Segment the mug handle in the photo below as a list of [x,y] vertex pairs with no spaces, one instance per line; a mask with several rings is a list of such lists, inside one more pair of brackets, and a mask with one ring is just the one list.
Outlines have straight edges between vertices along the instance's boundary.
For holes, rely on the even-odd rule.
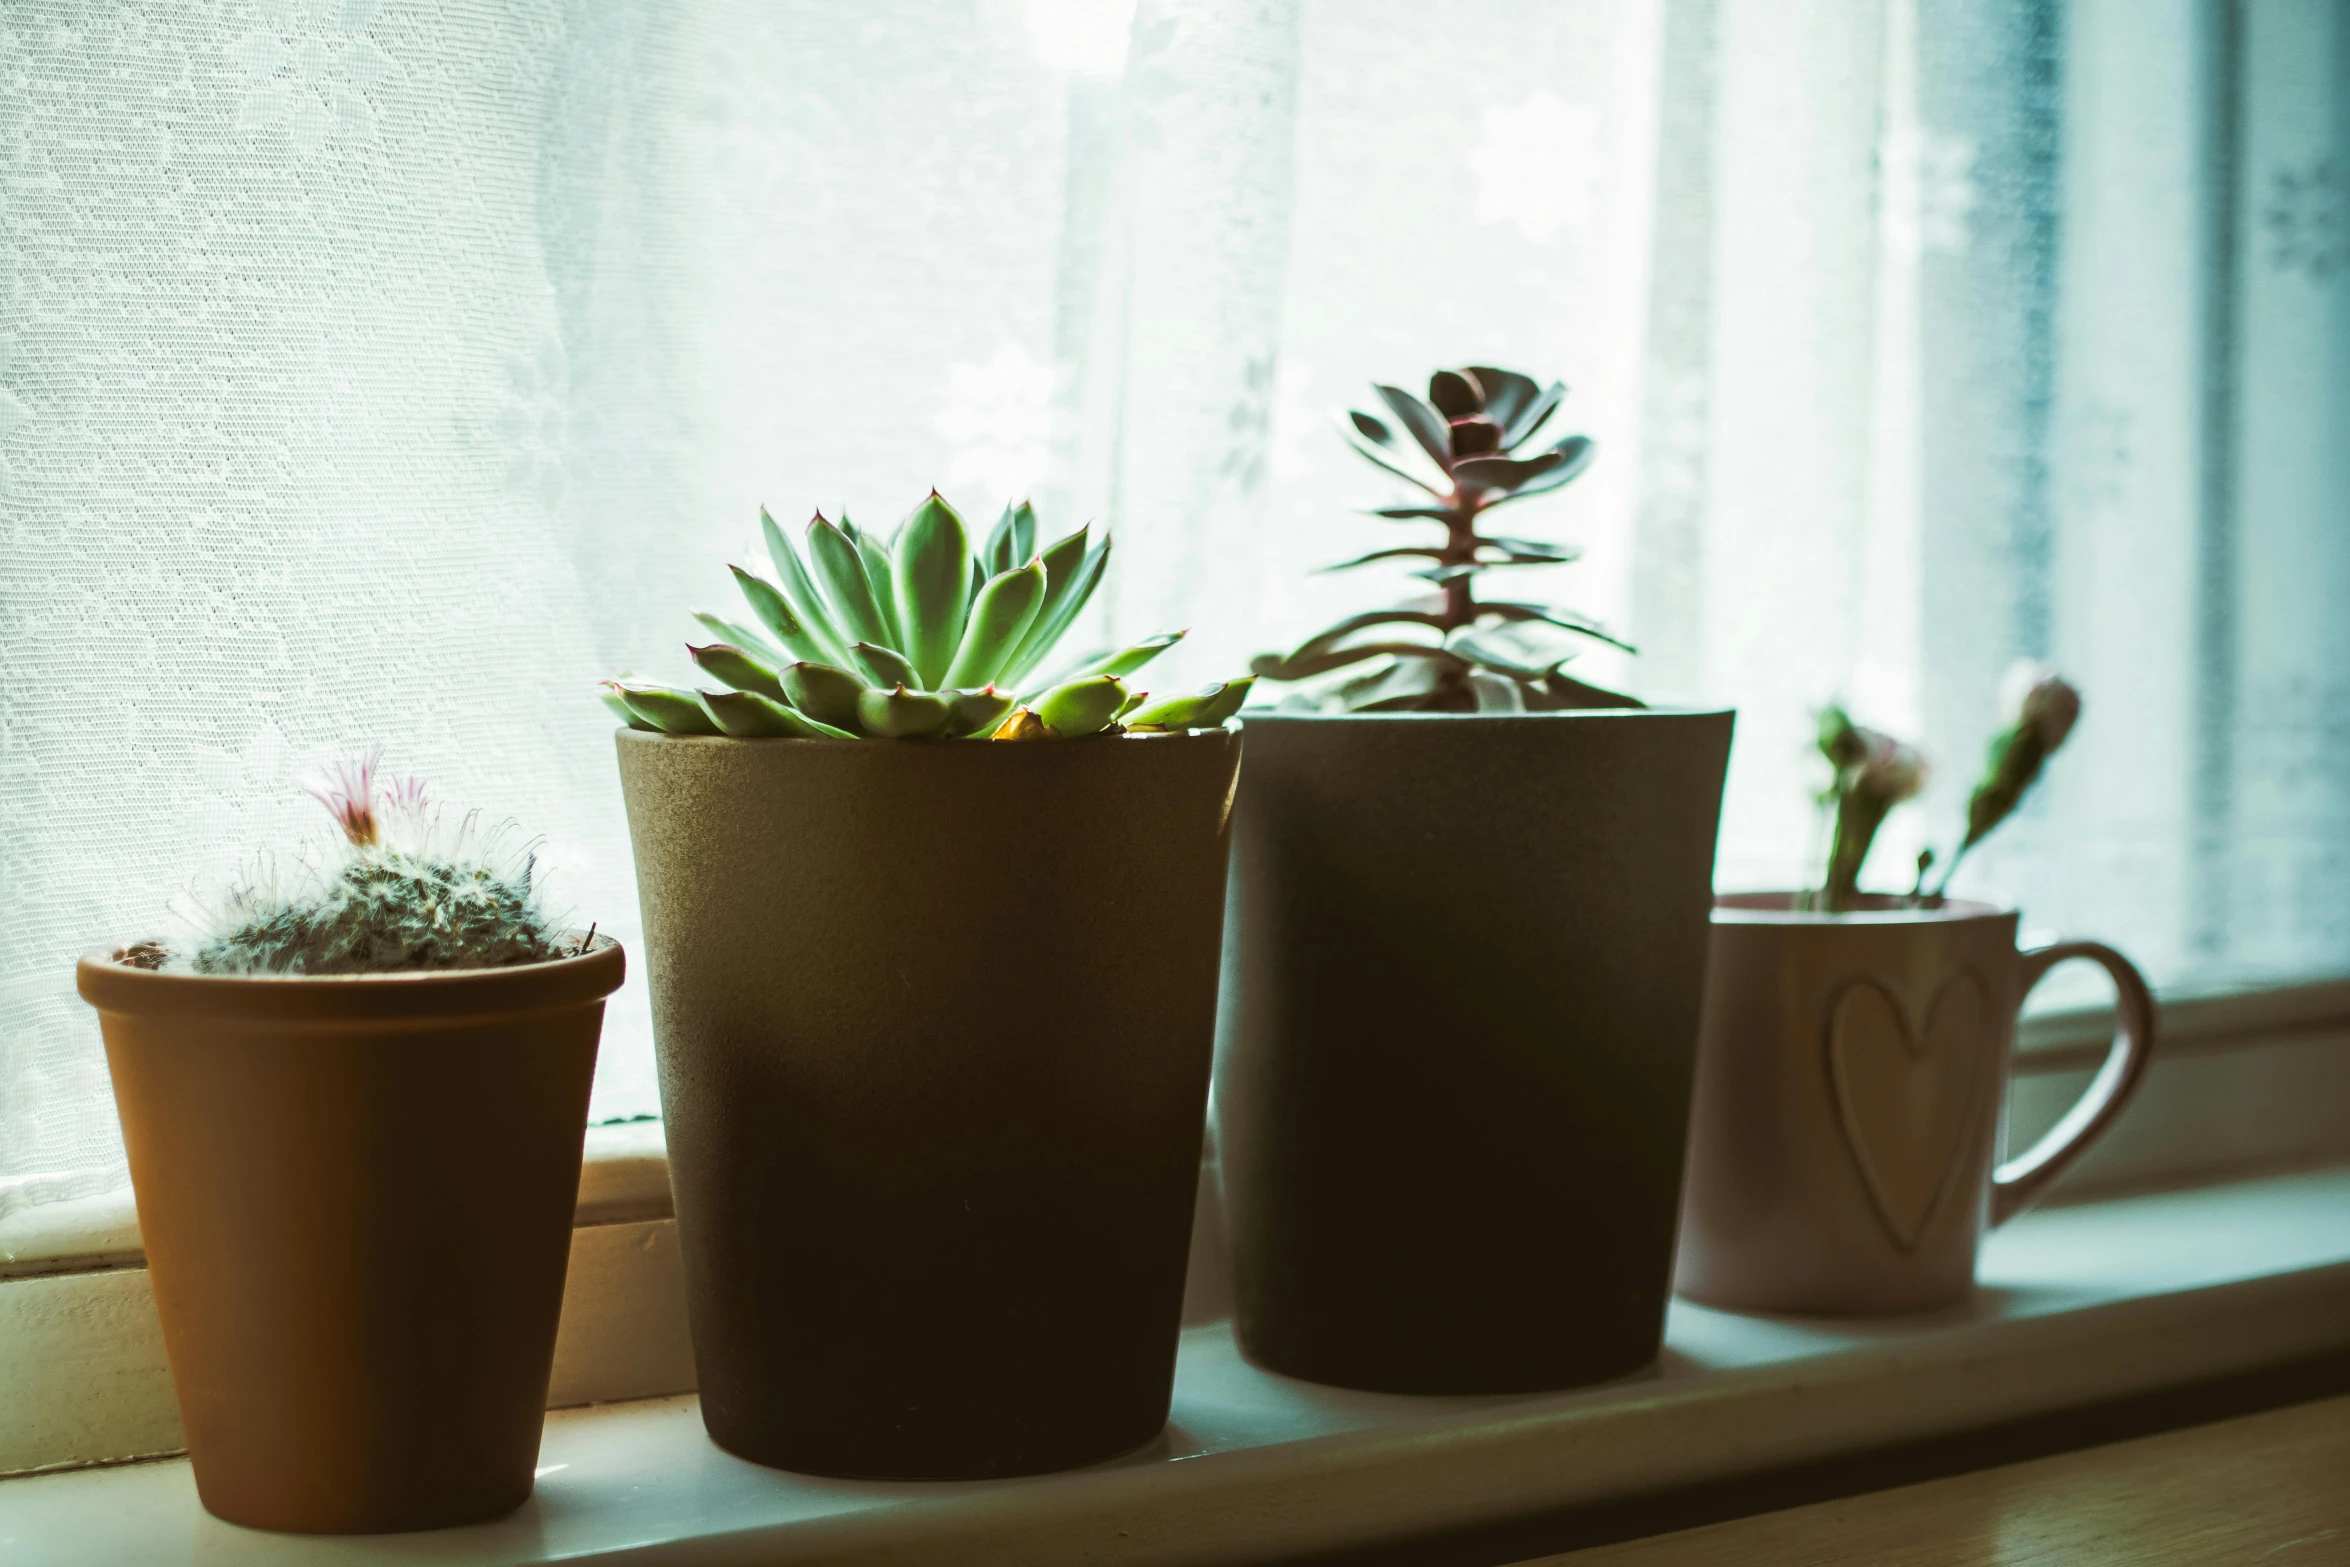
[[2155,1011],[2150,992],[2138,970],[2119,951],[2095,942],[2063,941],[2021,952],[2019,1007],[2032,988],[2057,964],[2075,958],[2094,960],[2107,970],[2117,988],[2117,1032],[2102,1065],[2078,1101],[2030,1150],[1997,1166],[1992,1179],[1989,1221],[1995,1228],[2028,1207],[2114,1123],[2138,1087],[2150,1062],[2155,1039]]

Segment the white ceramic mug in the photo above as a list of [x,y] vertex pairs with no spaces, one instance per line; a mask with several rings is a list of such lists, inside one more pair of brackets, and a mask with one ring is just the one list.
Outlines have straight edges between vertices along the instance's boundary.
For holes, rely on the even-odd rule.
[[[1791,894],[1742,894],[1716,899],[1675,1289],[1698,1301],[1741,1309],[1804,1312],[1872,1312],[1936,1307],[1963,1298],[1972,1287],[1980,1238],[2037,1198],[2119,1115],[2141,1079],[2154,1041],[2154,1007],[2142,977],[2122,954],[2093,942],[2069,941],[2018,951],[2016,911],[1963,901],[1925,908],[1874,897],[1853,913],[1806,913]],[[2101,963],[2117,985],[2119,1030],[2100,1072],[2074,1107],[2032,1149],[1994,1168],[2017,1014],[2029,990],[2056,964],[2077,957]]]

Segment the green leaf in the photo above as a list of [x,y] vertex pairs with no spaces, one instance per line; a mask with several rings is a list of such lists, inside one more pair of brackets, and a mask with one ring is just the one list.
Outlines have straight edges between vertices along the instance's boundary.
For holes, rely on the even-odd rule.
[[1128,692],[1118,677],[1103,675],[1072,681],[1054,687],[1031,705],[1039,718],[1055,732],[1066,739],[1095,734],[1112,723]]
[[1309,658],[1334,649],[1344,638],[1358,631],[1381,625],[1398,624],[1422,625],[1442,631],[1446,629],[1444,616],[1437,612],[1406,607],[1372,611],[1352,616],[1326,629],[1294,650],[1290,659]]
[[1448,638],[1448,649],[1474,665],[1521,680],[1545,679],[1564,659],[1552,658],[1545,661],[1537,654],[1532,654],[1495,636],[1474,631],[1460,631]]
[[1446,676],[1465,667],[1455,658],[1395,658],[1383,667],[1352,678],[1340,684],[1333,694],[1344,711],[1387,711],[1419,708],[1443,683]]
[[1493,456],[1463,459],[1455,468],[1454,475],[1457,483],[1465,490],[1505,492],[1515,490],[1559,468],[1563,461],[1556,452],[1547,452],[1526,460]]
[[1406,430],[1440,469],[1449,472],[1453,469],[1449,431],[1445,421],[1435,410],[1407,391],[1385,384],[1375,384],[1375,389]]
[[858,698],[866,688],[862,679],[843,668],[819,662],[805,661],[785,667],[779,677],[791,704],[807,717],[835,728],[855,732],[859,727],[857,715]]
[[1607,631],[1597,623],[1571,613],[1531,604],[1507,602],[1490,602],[1477,605],[1480,615],[1490,615],[1507,622],[1538,622],[1607,643],[1629,653],[1637,653],[1638,649]]
[[845,732],[816,722],[789,708],[757,693],[742,691],[718,692],[704,691],[699,694],[701,703],[724,734],[736,738],[856,738]]
[[901,650],[920,673],[925,688],[941,685],[962,641],[969,602],[971,560],[967,534],[961,517],[934,491],[909,518],[902,531],[895,559],[895,592],[907,644]]
[[1598,687],[1573,679],[1562,672],[1554,671],[1544,683],[1550,700],[1546,704],[1553,709],[1642,709],[1648,705],[1637,698]]
[[778,700],[784,699],[784,691],[774,670],[739,647],[719,643],[699,647],[689,644],[686,650],[697,665],[737,690],[756,692]]
[[1015,568],[1035,559],[1037,546],[1037,518],[1032,504],[1024,499],[1012,513],[1013,549],[1009,566]]
[[950,708],[947,699],[933,693],[911,691],[902,686],[889,690],[866,690],[859,695],[858,717],[866,734],[881,738],[911,739],[937,736],[947,728]]
[[1211,685],[1198,692],[1146,704],[1132,711],[1123,721],[1130,730],[1173,731],[1219,727],[1242,707],[1257,677],[1251,676]]
[[1368,514],[1391,520],[1422,519],[1441,521],[1450,524],[1459,514],[1456,508],[1436,506],[1375,507]]
[[[885,623],[887,635],[881,640],[883,645],[893,648],[902,646],[903,636],[901,623],[896,611],[893,570],[890,555],[884,542],[870,533],[860,531],[852,535],[857,546],[869,588]],[[844,533],[848,531],[849,524],[845,514],[841,520]]]
[[924,688],[911,664],[895,650],[862,641],[851,644],[850,652],[873,685],[883,688],[902,685],[918,690]]
[[1205,689],[1202,694],[1207,699],[1205,705],[1195,716],[1193,727],[1216,728],[1240,711],[1253,689],[1257,677],[1252,675],[1235,678]]
[[1137,672],[1186,636],[1185,630],[1157,634],[1131,646],[1089,657],[1054,680],[1052,684],[1103,674],[1123,677]]
[[968,690],[986,686],[996,679],[1033,624],[1046,596],[1047,574],[1042,563],[1034,562],[1008,570],[989,581],[974,601],[961,642],[943,683],[949,687]]
[[1348,430],[1343,431],[1351,448],[1366,460],[1439,499],[1443,499],[1447,491],[1411,471],[1379,449],[1366,443]]
[[1131,689],[1113,717],[1114,722],[1123,723],[1127,716],[1143,706],[1149,699],[1149,692],[1139,689]]
[[1431,376],[1428,401],[1447,421],[1470,417],[1485,411],[1485,395],[1481,383],[1452,370],[1439,370]]
[[713,635],[717,641],[742,648],[773,668],[792,660],[793,655],[773,645],[758,631],[738,622],[699,610],[690,612],[693,618]]
[[738,585],[757,617],[791,657],[822,658],[829,654],[824,640],[809,631],[776,585],[738,566],[729,566]]
[[778,585],[811,648],[810,655],[834,664],[846,664],[846,642],[832,623],[814,583],[795,548],[764,507],[760,516],[763,537],[778,574]]
[[1019,649],[1005,664],[998,681],[1018,686],[1048,656],[1079,615],[1101,581],[1113,540],[1106,534],[1088,550],[1086,543],[1087,529],[1082,529],[1055,544],[1042,557],[1047,576],[1046,597]]
[[1516,538],[1479,536],[1473,542],[1480,548],[1490,547],[1505,552],[1513,563],[1566,563],[1579,559],[1582,551],[1572,546]]
[[979,552],[979,556],[991,576],[1011,570],[1015,564],[1014,517],[1013,507],[1007,502]]
[[1407,558],[1420,558],[1439,559],[1445,552],[1441,547],[1427,546],[1412,546],[1377,550],[1356,558],[1315,569],[1319,575],[1371,564],[1385,560]]
[[1504,428],[1504,450],[1512,450],[1532,438],[1559,408],[1568,390],[1564,382],[1555,381],[1538,394],[1530,397],[1526,407],[1508,419],[1496,419]]
[[1544,463],[1554,457],[1560,460],[1527,480],[1514,484],[1508,493],[1486,498],[1482,504],[1489,506],[1548,492],[1561,487],[1580,475],[1589,465],[1596,453],[1595,443],[1585,436],[1569,436],[1531,462]]
[[1479,713],[1516,713],[1525,711],[1524,695],[1516,679],[1479,668],[1470,670],[1468,681]]
[[1440,585],[1465,577],[1471,576],[1485,567],[1479,564],[1467,563],[1449,563],[1410,573],[1413,577]]
[[946,731],[949,735],[985,739],[1013,708],[1014,698],[990,686],[981,690],[947,692],[949,703],[949,715]]
[[670,735],[709,735],[718,733],[717,727],[693,693],[648,683],[613,682],[613,687],[627,707],[653,728]]
[[1370,414],[1357,410],[1347,410],[1347,416],[1354,430],[1379,445],[1392,447],[1395,443],[1395,435],[1387,424]]
[[1251,661],[1251,672],[1264,678],[1285,682],[1309,679],[1375,656],[1389,655],[1401,658],[1435,659],[1455,664],[1460,663],[1437,645],[1412,642],[1373,642],[1324,650],[1312,654],[1294,653],[1285,658],[1277,655],[1261,655]]
[[608,681],[598,693],[599,698],[627,727],[646,732],[660,732],[659,727],[638,715],[622,698],[617,689]]
[[1522,373],[1489,366],[1470,366],[1468,373],[1475,378],[1483,394],[1483,411],[1487,417],[1507,431],[1511,425],[1537,399],[1538,383]]
[[891,633],[868,580],[863,558],[855,542],[819,514],[807,525],[805,536],[813,576],[822,587],[832,611],[832,624],[851,640],[887,646]]

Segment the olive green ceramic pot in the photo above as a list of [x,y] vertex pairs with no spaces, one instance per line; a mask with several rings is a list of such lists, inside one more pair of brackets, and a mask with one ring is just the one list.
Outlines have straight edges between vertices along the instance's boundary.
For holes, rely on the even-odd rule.
[[1668,1296],[1708,945],[1712,862],[1733,717],[1727,712],[1598,711],[1523,715],[1250,715],[1249,760],[1235,821],[1226,1042],[1216,1098],[1241,1341],[1249,1356],[1275,1371],[1350,1387],[1416,1393],[1526,1392],[1579,1385],[1636,1370],[1657,1354]]
[[375,1533],[468,1524],[510,1513],[531,1494],[569,1254],[584,1132],[605,997],[623,981],[624,955],[607,937],[579,956],[515,967],[340,976],[227,977],[140,969],[97,951],[79,962],[78,990],[98,1011],[133,1182],[148,1268],[200,1500],[212,1513],[241,1525],[313,1533]]
[[1029,743],[686,739],[622,731],[618,741],[642,901],[663,1104],[704,1420],[719,1445],[761,1464],[870,1477],[984,1477],[1072,1467],[1141,1445],[1160,1431],[1169,1406],[1212,1049],[1227,841],[1240,738],[1228,732]]

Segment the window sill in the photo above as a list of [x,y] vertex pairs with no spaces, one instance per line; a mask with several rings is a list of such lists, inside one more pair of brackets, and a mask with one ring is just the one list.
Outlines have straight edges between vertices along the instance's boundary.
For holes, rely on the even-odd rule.
[[[2166,996],[2161,1003],[2158,1065],[2202,1057],[2265,1053],[2284,1069],[2261,1077],[2291,1080],[2292,1098],[2309,1104],[2313,1070],[2330,1084],[2350,1057],[2350,978],[2211,995]],[[2075,1193],[2150,1182],[2175,1183],[2186,1175],[2213,1170],[2311,1163],[2350,1154],[2350,1132],[2329,1116],[2310,1134],[2265,1118],[2257,1140],[2240,1146],[2206,1127],[2162,1129],[2159,1149],[2147,1147],[2146,1123],[2166,1118],[2147,1114],[2146,1104],[2165,1098],[2158,1086],[2134,1108],[2119,1142],[2137,1149],[2119,1160],[2102,1144],[2070,1186]],[[44,1205],[0,1220],[0,1280],[143,1266],[132,1192],[125,1189],[89,1198]],[[661,1126],[651,1121],[589,1127],[575,1223],[582,1228],[665,1218],[672,1212]],[[2074,1090],[2062,1078],[2094,1071],[2102,1059],[2114,1025],[2110,1008],[2088,1007],[2026,1015],[2017,1035],[2017,1142],[2038,1131],[2038,1100],[2047,1100],[2046,1121],[2053,1121]],[[2329,1105],[2340,1100],[2319,1092],[2313,1100]],[[2200,1081],[2192,1100],[2208,1103]]]
[[[2350,1166],[2350,982],[2165,1003],[2165,1035],[2145,1088],[2119,1126],[2059,1187],[2059,1207],[2031,1215],[1996,1240],[1987,1265],[1996,1284],[1973,1315],[1871,1329],[1777,1324],[1677,1306],[1664,1374],[1615,1389],[1507,1405],[1366,1399],[1264,1378],[1238,1361],[1222,1319],[1228,1299],[1212,1170],[1204,1172],[1173,1446],[1090,1475],[981,1490],[980,1515],[1027,1518],[1031,1489],[1076,1485],[1106,1510],[1132,1505],[1132,1540],[1148,1543],[1202,1472],[1230,1477],[1181,1507],[1299,1514],[1308,1539],[1325,1495],[1350,1499],[1330,1514],[1416,1528],[1525,1505],[1561,1506],[1675,1477],[1732,1472],[2183,1381],[2328,1347],[2350,1336],[2345,1240],[2309,1247],[2293,1182],[2188,1190],[2252,1172]],[[974,1489],[828,1487],[735,1464],[703,1442],[690,1398],[694,1379],[659,1125],[591,1128],[550,1401],[548,1494],[522,1517],[546,1541],[633,1537],[629,1529],[671,1527],[681,1543],[712,1531],[793,1529],[795,1542],[885,1526],[871,1499],[970,1497]],[[150,1499],[173,1485],[197,1530],[184,1465],[138,1463],[177,1454],[183,1443],[128,1194],[0,1224],[0,1477],[0,1506],[0,1542],[23,1507],[112,1510],[114,1492],[37,1472],[119,1465],[89,1479]],[[2101,1053],[2109,1020],[2088,1010],[2026,1021],[2010,1110],[2012,1140],[2028,1140],[2063,1111]],[[632,1472],[642,1454],[645,1518],[618,1519],[581,1476]],[[516,1521],[456,1547],[462,1559],[528,1561]],[[2082,1234],[2097,1242],[2070,1274],[2034,1253],[2025,1238]],[[2117,1334],[2149,1334],[2139,1359],[2067,1324],[2112,1310]],[[886,1513],[909,1528],[961,1528],[928,1503]],[[1788,1434],[1772,1397],[1806,1387]],[[1997,1369],[1980,1390],[1941,1360]],[[687,1518],[675,1487],[711,1499],[707,1517]],[[1655,1409],[1711,1411],[1685,1433]],[[1697,1467],[1642,1469],[1650,1448]],[[1924,1424],[1874,1425],[1896,1403]],[[1395,1470],[1404,1453],[1428,1454],[1428,1472]],[[2237,1216],[2222,1225],[2196,1218],[2209,1202]],[[1183,1540],[1218,1538],[1187,1518]],[[2089,1202],[2158,1188],[2173,1195]],[[2312,1300],[2331,1314],[2306,1332]],[[1914,1389],[1899,1379],[1943,1367]]]
[[[92,1272],[144,1266],[133,1193],[127,1188],[93,1197],[42,1205],[0,1221],[0,1281],[50,1274]],[[662,1129],[657,1121],[592,1126],[587,1130],[575,1225],[585,1227],[668,1217],[672,1210]]]
[[2212,1377],[2350,1346],[2350,1166],[2043,1209],[2019,1220],[1989,1243],[1978,1299],[1960,1311],[1873,1321],[1750,1317],[1675,1304],[1664,1359],[1653,1373],[1600,1388],[1528,1398],[1439,1399],[1353,1394],[1292,1381],[1250,1367],[1221,1322],[1186,1330],[1170,1428],[1150,1449],[1083,1472],[1024,1481],[941,1485],[830,1481],[769,1471],[728,1457],[706,1441],[690,1395],[557,1412],[548,1419],[538,1496],[503,1523],[427,1536],[319,1541],[241,1531],[201,1513],[184,1460],[19,1478],[0,1485],[0,1541],[61,1564],[206,1561],[530,1563],[622,1559],[635,1563],[951,1560],[964,1564],[1267,1559],[1717,1479]]

